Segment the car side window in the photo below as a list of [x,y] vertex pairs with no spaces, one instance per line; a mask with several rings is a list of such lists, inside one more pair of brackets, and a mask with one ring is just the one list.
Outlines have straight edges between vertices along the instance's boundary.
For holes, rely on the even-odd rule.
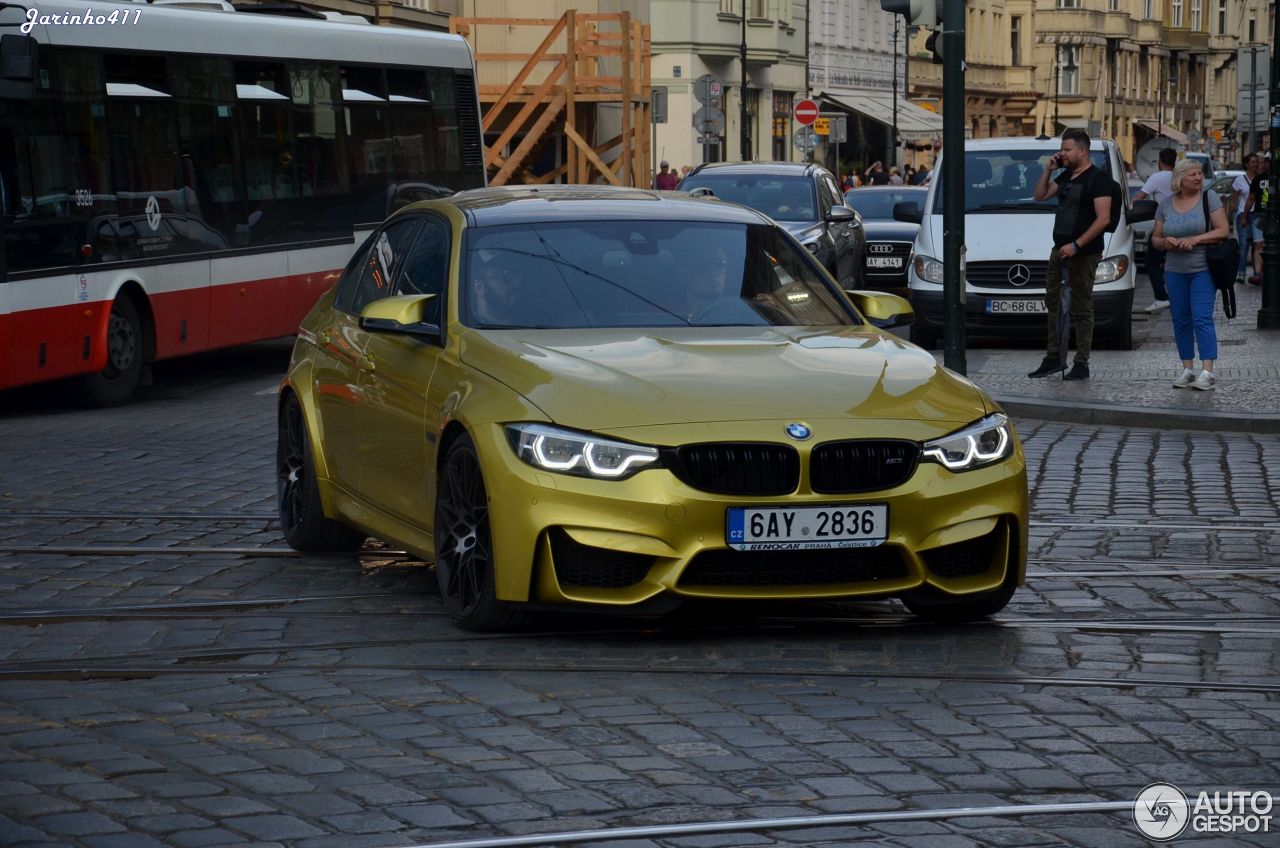
[[825,195],[823,206],[824,215],[829,212],[833,206],[842,204],[842,194],[832,177],[824,175],[822,181],[823,194]]
[[435,217],[424,217],[421,222],[421,231],[400,268],[399,276],[395,278],[394,291],[395,295],[434,294],[441,295],[429,305],[426,311],[426,320],[430,323],[440,325],[441,305],[447,282],[451,244],[451,232],[447,223]]
[[824,220],[833,207],[839,201],[833,198],[832,191],[832,187],[828,185],[829,179],[824,175],[818,179],[817,183],[820,212],[819,220]]
[[418,217],[394,222],[375,235],[363,251],[364,260],[359,267],[352,269],[350,280],[344,280],[334,306],[344,311],[357,315],[371,302],[389,296],[392,292],[392,283],[409,252],[422,221]]

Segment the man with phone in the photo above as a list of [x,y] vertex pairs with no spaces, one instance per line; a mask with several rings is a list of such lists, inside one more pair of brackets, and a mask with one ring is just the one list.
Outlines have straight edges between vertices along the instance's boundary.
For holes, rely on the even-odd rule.
[[[1109,175],[1092,165],[1090,155],[1091,140],[1085,130],[1069,129],[1063,133],[1059,152],[1049,159],[1035,186],[1035,200],[1040,201],[1057,197],[1059,201],[1053,231],[1054,246],[1050,253],[1046,275],[1047,353],[1040,366],[1027,376],[1038,379],[1067,369],[1060,352],[1059,317],[1062,288],[1065,283],[1070,294],[1070,315],[1076,329],[1077,346],[1074,363],[1062,379],[1071,380],[1088,379],[1093,330],[1093,283],[1103,249],[1103,235],[1110,220],[1113,182]],[[1055,178],[1050,177],[1060,167],[1062,172]]]

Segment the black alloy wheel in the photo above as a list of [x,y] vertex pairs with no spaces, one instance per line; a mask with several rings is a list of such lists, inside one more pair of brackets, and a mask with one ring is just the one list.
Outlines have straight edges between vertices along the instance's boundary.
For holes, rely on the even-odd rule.
[[287,543],[296,550],[305,552],[340,551],[344,552],[358,549],[364,543],[365,535],[324,515],[311,452],[311,446],[301,405],[297,397],[290,393],[280,412],[277,446],[277,496],[280,525]]
[[497,630],[511,628],[521,616],[509,604],[496,600],[493,547],[489,521],[489,504],[481,467],[473,442],[463,434],[450,447],[441,470],[436,501],[434,533],[436,557],[435,569],[443,601],[449,613],[460,626],[474,630]]

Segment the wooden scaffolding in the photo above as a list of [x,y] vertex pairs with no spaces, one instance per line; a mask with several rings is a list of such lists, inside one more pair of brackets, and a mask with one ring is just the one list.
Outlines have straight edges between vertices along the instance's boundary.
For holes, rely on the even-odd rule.
[[[651,134],[650,25],[632,19],[630,13],[582,13],[571,10],[558,19],[459,17],[451,19],[451,31],[464,35],[471,42],[480,78],[478,88],[487,143],[485,156],[490,185],[551,183],[601,183],[647,187],[652,185]],[[477,34],[484,28],[498,28],[497,37],[526,28],[546,28],[547,33],[533,53],[489,53],[477,51]],[[523,62],[521,68],[508,85],[485,84],[485,64]],[[593,141],[612,116],[603,114],[609,105],[619,107],[607,111],[620,113],[620,126],[613,137],[599,143]],[[554,161],[554,166],[535,174],[533,160]],[[555,156],[546,156],[549,143]]]

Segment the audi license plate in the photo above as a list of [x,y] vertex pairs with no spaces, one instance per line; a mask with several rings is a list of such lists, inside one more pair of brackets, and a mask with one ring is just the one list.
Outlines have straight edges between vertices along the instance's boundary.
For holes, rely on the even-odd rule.
[[991,315],[1004,314],[1043,314],[1047,312],[1047,308],[1043,299],[989,299],[986,303],[986,313]]
[[868,268],[880,268],[897,269],[903,266],[903,258],[891,256],[873,256],[867,258],[866,263]]
[[871,547],[882,545],[887,539],[888,504],[861,504],[855,505],[785,508],[729,508],[727,515],[726,542],[735,550],[792,550]]

